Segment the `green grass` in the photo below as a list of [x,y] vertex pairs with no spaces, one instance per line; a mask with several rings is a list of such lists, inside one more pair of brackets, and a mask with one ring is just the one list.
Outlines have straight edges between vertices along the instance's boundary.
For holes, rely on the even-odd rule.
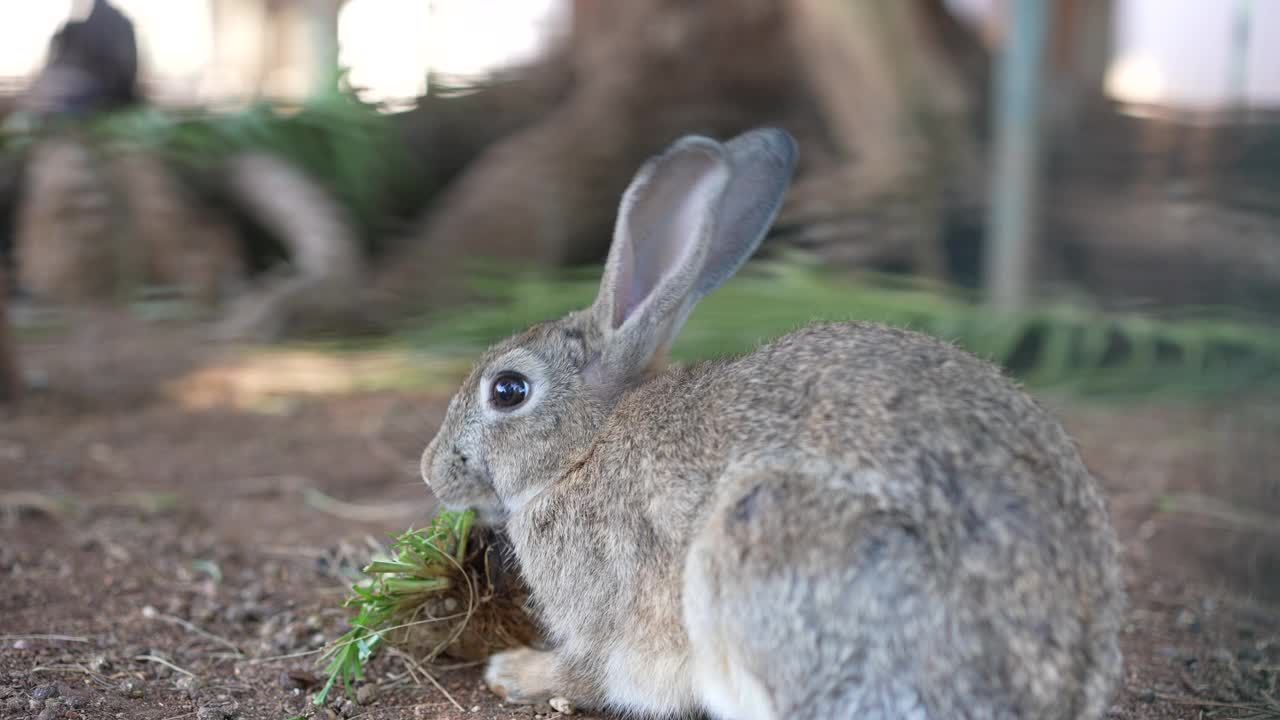
[[[814,320],[868,320],[914,329],[957,344],[1004,367],[1030,385],[1094,397],[1128,397],[1154,394],[1171,397],[1200,398],[1276,386],[1280,375],[1280,329],[1220,309],[1189,309],[1161,316],[1105,311],[1083,299],[1059,297],[1010,316],[995,315],[971,293],[931,287],[897,277],[836,275],[790,258],[779,261],[754,263],[699,305],[671,351],[676,359],[689,360],[737,354]],[[403,341],[441,353],[468,355],[533,323],[588,305],[595,296],[600,271],[593,269],[569,273],[554,279],[482,280],[478,284],[494,301],[439,314],[402,335]]]
[[387,638],[388,633],[412,621],[417,611],[431,595],[450,589],[466,557],[468,536],[474,520],[474,513],[441,511],[426,529],[410,530],[396,537],[388,559],[375,560],[362,569],[368,578],[352,587],[352,594],[343,605],[355,609],[349,630],[329,646],[319,661],[326,664],[327,682],[313,697],[315,705],[323,705],[330,691],[340,681],[348,693],[352,693],[352,683],[363,677],[365,665]]

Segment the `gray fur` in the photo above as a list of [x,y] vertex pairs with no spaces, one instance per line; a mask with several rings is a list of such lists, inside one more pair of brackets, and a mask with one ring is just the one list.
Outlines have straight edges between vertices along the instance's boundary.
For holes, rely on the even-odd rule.
[[[707,712],[722,718],[1099,718],[1121,670],[1117,638],[1123,604],[1113,532],[1091,477],[1063,428],[995,368],[952,346],[915,333],[867,323],[816,324],[788,334],[744,356],[655,372],[656,358],[629,358],[625,366],[611,365],[617,343],[638,343],[597,307],[531,328],[486,352],[451,404],[444,425],[423,456],[423,476],[446,506],[476,508],[487,522],[505,524],[553,650],[520,650],[493,657],[485,677],[491,688],[513,702],[541,702],[560,695],[583,707],[610,707],[653,718]],[[731,235],[763,234],[792,163],[772,163],[782,182],[736,182],[745,167],[734,156],[737,139],[721,147],[734,176],[725,186],[735,201],[710,203],[712,224],[696,241],[716,244],[723,214],[753,203],[763,208]],[[649,292],[700,294],[729,276],[741,261],[717,246],[683,254],[680,267],[668,267]],[[497,411],[486,402],[489,383],[502,371],[520,371],[532,381],[530,399],[514,411]],[[659,298],[666,313],[652,326],[673,334],[688,309],[674,296]],[[646,184],[666,182],[661,163],[639,177]],[[700,140],[671,152],[708,152]]]

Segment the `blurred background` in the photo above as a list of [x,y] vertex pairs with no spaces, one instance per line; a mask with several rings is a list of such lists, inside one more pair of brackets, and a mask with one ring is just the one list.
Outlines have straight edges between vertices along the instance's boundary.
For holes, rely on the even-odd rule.
[[[0,0],[0,272],[8,281],[0,306],[0,476],[11,523],[69,512],[48,498],[112,499],[127,491],[173,495],[198,514],[205,544],[176,550],[175,565],[262,532],[311,548],[345,534],[313,521],[340,506],[308,504],[299,487],[345,503],[395,503],[402,511],[339,513],[351,531],[398,530],[431,509],[413,468],[465,366],[489,341],[591,301],[621,192],[642,161],[687,132],[723,138],[766,123],[789,129],[802,148],[796,181],[756,261],[696,311],[674,352],[681,360],[735,353],[812,319],[876,319],[933,333],[1003,365],[1064,416],[1107,490],[1126,548],[1135,610],[1126,640],[1131,669],[1117,711],[1124,717],[1190,717],[1239,709],[1279,718],[1280,410],[1280,0],[626,0]],[[163,514],[115,545],[190,530],[190,516]],[[212,509],[232,502],[244,512],[230,520]]]

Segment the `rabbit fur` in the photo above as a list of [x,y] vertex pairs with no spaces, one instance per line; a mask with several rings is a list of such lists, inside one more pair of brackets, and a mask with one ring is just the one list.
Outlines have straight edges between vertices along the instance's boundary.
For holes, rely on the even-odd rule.
[[[901,329],[860,322],[813,324],[739,356],[666,369],[663,354],[697,300],[732,275],[756,248],[775,215],[797,158],[793,140],[780,129],[756,129],[725,143],[690,135],[644,166],[624,196],[599,296],[592,307],[531,328],[489,349],[451,402],[444,423],[422,457],[422,475],[447,508],[469,507],[508,533],[551,649],[520,649],[493,656],[484,676],[490,688],[512,703],[540,703],[554,698],[640,717],[800,718],[1098,718],[1106,708],[1122,664],[1117,643],[1123,605],[1114,535],[1101,497],[1073,442],[1055,420],[992,366],[944,342]],[[507,408],[495,400],[494,381],[513,372],[527,382],[524,401]]]

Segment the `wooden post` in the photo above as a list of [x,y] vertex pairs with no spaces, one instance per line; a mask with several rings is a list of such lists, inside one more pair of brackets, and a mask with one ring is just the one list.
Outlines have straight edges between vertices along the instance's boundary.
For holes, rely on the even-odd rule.
[[1034,238],[1038,204],[1040,140],[1041,89],[1049,11],[1049,0],[1012,0],[1008,37],[998,55],[997,83],[994,112],[995,127],[993,172],[986,249],[986,283],[991,303],[1000,311],[1015,310],[1025,305],[1029,296],[1034,256]]

